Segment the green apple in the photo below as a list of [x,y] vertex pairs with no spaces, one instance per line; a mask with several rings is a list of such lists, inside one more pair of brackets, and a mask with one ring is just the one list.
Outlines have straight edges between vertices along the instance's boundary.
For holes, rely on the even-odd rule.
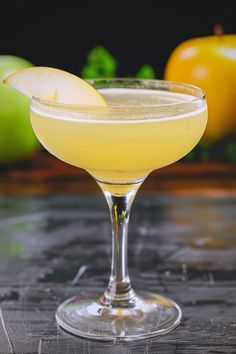
[[0,163],[13,161],[27,157],[37,147],[38,143],[31,127],[29,116],[29,110],[30,100],[19,92],[8,86],[3,83],[3,79],[14,72],[28,67],[33,66],[29,61],[18,57],[6,55],[0,55]]

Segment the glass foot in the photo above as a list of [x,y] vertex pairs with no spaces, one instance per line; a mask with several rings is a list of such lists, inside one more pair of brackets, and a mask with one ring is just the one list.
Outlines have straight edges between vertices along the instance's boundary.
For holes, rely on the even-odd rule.
[[57,323],[65,330],[75,335],[87,338],[106,341],[124,341],[139,340],[168,333],[176,327],[180,322],[182,316],[182,312],[179,306],[171,300],[165,297],[151,293],[144,292],[139,293],[135,305],[131,308],[123,308],[119,307],[113,308],[104,306],[98,302],[99,296],[87,297],[74,297],[69,299],[60,305],[57,311],[56,316]]

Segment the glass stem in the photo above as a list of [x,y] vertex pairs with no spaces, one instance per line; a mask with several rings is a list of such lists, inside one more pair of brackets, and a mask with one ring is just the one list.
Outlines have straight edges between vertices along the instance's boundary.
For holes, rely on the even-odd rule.
[[131,286],[129,275],[128,273],[127,256],[128,227],[131,207],[138,188],[136,187],[123,196],[116,196],[103,189],[104,194],[106,198],[109,207],[112,226],[112,250],[111,273],[108,286],[100,300],[104,305],[114,307],[131,307],[135,306],[136,299],[136,295]]

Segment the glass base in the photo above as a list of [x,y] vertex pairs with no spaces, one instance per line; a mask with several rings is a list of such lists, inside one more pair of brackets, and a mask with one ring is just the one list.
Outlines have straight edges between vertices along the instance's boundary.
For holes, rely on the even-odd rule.
[[180,322],[182,316],[182,312],[179,306],[171,300],[165,297],[151,293],[144,292],[139,294],[134,306],[130,308],[120,307],[109,307],[102,305],[99,301],[99,296],[87,297],[74,297],[67,300],[59,306],[56,315],[57,324],[69,333],[86,338],[107,341],[124,341],[139,340],[165,334],[174,329]]

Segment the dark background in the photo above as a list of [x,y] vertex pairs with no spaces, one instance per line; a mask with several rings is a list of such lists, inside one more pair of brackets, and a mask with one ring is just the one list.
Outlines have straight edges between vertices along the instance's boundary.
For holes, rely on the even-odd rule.
[[62,1],[62,5],[58,2],[36,2],[20,1],[16,5],[9,1],[0,5],[1,16],[0,27],[0,54],[9,54],[21,56],[31,61],[36,65],[43,65],[61,68],[79,74],[86,61],[86,56],[89,50],[98,44],[104,45],[119,61],[118,75],[133,75],[141,65],[148,63],[154,66],[158,78],[162,77],[165,64],[172,50],[182,41],[195,36],[211,35],[215,24],[219,23],[223,25],[226,33],[236,33],[236,17],[234,1],[173,1],[169,1],[142,2],[125,5],[114,2],[107,2],[86,3]]

